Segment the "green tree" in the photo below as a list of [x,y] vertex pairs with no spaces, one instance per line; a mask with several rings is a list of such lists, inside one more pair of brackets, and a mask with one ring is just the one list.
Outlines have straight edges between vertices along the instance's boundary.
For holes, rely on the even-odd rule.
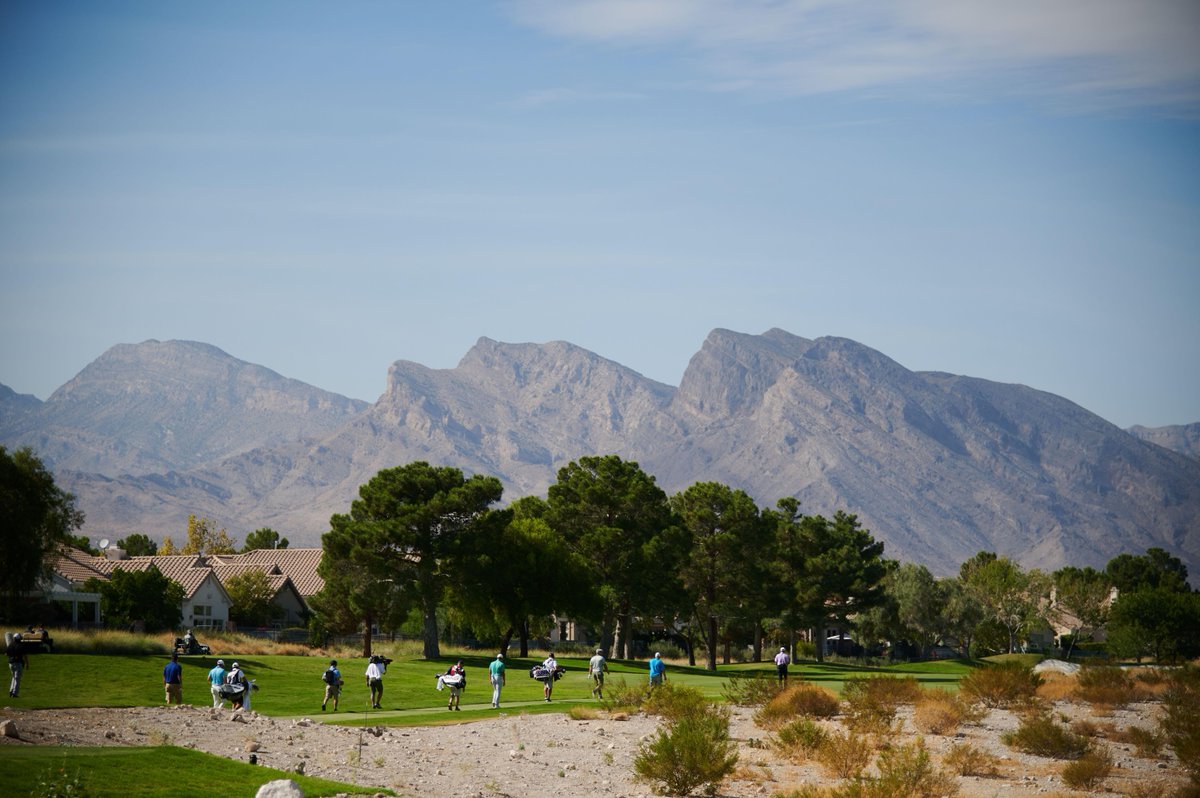
[[1007,650],[1014,653],[1019,637],[1033,625],[1043,620],[1042,609],[1048,599],[1050,581],[1044,574],[1036,570],[1027,572],[1014,562],[1004,556],[987,561],[969,573],[967,584],[987,610],[988,617],[1004,629],[1007,635]]
[[945,624],[944,633],[958,640],[960,653],[965,657],[971,656],[971,647],[977,630],[986,617],[986,610],[976,595],[958,578],[949,577],[939,580],[939,591],[943,600],[942,613]]
[[[193,514],[189,516],[187,535],[187,542],[178,553],[185,554],[233,554],[237,553],[236,545],[224,529],[217,530],[215,522],[206,518],[199,518]],[[167,538],[164,542],[165,547],[171,539]]]
[[670,498],[670,505],[687,535],[687,554],[679,570],[684,591],[689,600],[707,650],[707,670],[717,669],[718,629],[723,622],[738,612],[751,588],[747,577],[749,564],[757,560],[756,554],[763,541],[763,528],[757,506],[747,493],[715,482],[701,482]]
[[1098,630],[1104,627],[1108,618],[1112,585],[1107,575],[1090,567],[1080,568],[1070,566],[1059,569],[1052,575],[1054,597],[1049,610],[1058,627],[1067,626],[1070,630],[1070,637],[1065,656],[1069,661],[1073,647],[1085,636],[1090,638]]
[[242,553],[260,549],[288,549],[289,539],[282,537],[276,531],[267,527],[262,527],[248,534],[242,549]]
[[398,583],[387,575],[382,561],[373,551],[354,540],[327,536],[323,540],[325,547],[324,555],[318,567],[318,573],[324,580],[324,588],[307,601],[314,614],[310,621],[310,635],[318,644],[325,645],[324,636],[330,633],[351,634],[363,630],[363,657],[371,657],[373,642],[372,630],[377,623],[384,629],[395,629],[403,624],[414,603],[412,582]]
[[1113,585],[1122,594],[1141,590],[1161,588],[1178,592],[1190,592],[1187,569],[1180,559],[1159,548],[1153,547],[1148,549],[1144,555],[1121,554],[1109,561],[1104,571]]
[[184,593],[182,586],[166,577],[156,568],[152,566],[144,571],[132,571],[119,568],[113,571],[108,580],[90,579],[85,585],[85,590],[100,593],[101,611],[107,624],[111,626],[126,627],[140,621],[148,632],[177,628],[181,622]]
[[283,608],[273,602],[276,591],[266,573],[260,570],[246,570],[227,579],[224,586],[231,599],[230,618],[240,624],[251,626],[262,626],[283,615]]
[[1152,656],[1159,663],[1174,663],[1200,654],[1200,594],[1174,590],[1168,587],[1159,587],[1120,594],[1112,608],[1108,628],[1108,647],[1119,656],[1134,657]]
[[78,549],[90,555],[96,556],[102,553],[98,548],[92,546],[89,536],[84,535],[70,535],[66,543],[67,546]]
[[10,452],[0,445],[0,547],[5,553],[5,566],[0,569],[0,594],[3,598],[3,610],[7,619],[14,619],[24,596],[35,588],[41,579],[48,578],[53,559],[84,520],[83,513],[76,509],[74,496],[60,489],[42,463],[28,447]]
[[947,623],[943,612],[945,599],[937,581],[926,566],[905,562],[889,574],[885,581],[885,588],[896,601],[898,620],[907,638],[919,646],[922,657],[928,656],[929,650],[944,633]]
[[807,516],[795,515],[791,521],[778,527],[777,556],[785,563],[785,604],[794,623],[811,628],[819,662],[824,656],[825,628],[830,623],[848,627],[850,616],[866,612],[884,600],[882,581],[889,568],[883,558],[884,544],[874,539],[868,530],[862,528],[855,515],[838,510],[832,520],[819,515]]
[[117,541],[116,545],[130,556],[145,556],[158,554],[159,546],[153,540],[143,533],[134,533]]
[[514,634],[519,640],[521,657],[527,656],[531,629],[535,623],[549,623],[552,615],[559,614],[577,619],[597,616],[600,605],[600,595],[593,584],[587,562],[539,517],[514,517],[507,523],[488,524],[472,541],[470,554],[461,558],[460,576],[452,592],[452,606],[477,629],[493,629],[500,637],[499,651],[506,652]]
[[672,521],[666,495],[655,483],[654,477],[644,472],[636,462],[625,461],[615,455],[584,457],[559,470],[556,483],[548,488],[546,520],[590,566],[592,584],[598,585],[603,602],[600,627],[602,644],[616,657],[628,657],[633,616],[654,616],[662,612],[676,556],[667,544]]
[[466,478],[458,468],[436,467],[420,461],[381,471],[360,488],[349,514],[336,514],[331,519],[331,530],[321,539],[334,568],[343,559],[358,564],[373,581],[388,580],[414,589],[423,617],[424,656],[431,659],[440,656],[437,612],[447,586],[458,574],[457,560],[468,538],[492,521],[489,507],[500,500],[503,488],[497,478],[479,475]]

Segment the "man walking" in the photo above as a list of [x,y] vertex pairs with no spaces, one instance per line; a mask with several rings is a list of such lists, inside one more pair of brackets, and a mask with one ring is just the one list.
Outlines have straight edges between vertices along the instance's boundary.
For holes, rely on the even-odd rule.
[[649,662],[649,676],[651,688],[657,687],[665,682],[666,678],[665,662],[662,660],[660,652],[656,652],[653,658]]
[[223,708],[224,704],[224,700],[221,693],[221,687],[225,684],[226,673],[223,660],[218,659],[214,668],[210,670],[207,677],[210,684],[210,691],[212,695],[214,708]]
[[778,681],[781,688],[786,688],[788,681],[788,667],[790,660],[786,647],[781,647],[774,659],[777,669]]
[[589,673],[593,682],[592,695],[601,700],[603,699],[602,691],[604,685],[605,675],[608,671],[607,661],[603,655],[603,649],[597,648],[594,655],[589,662]]
[[166,704],[182,704],[182,668],[178,661],[178,654],[172,654],[171,661],[164,667],[163,676],[166,700]]
[[496,658],[489,666],[489,670],[490,680],[493,687],[492,708],[499,708],[500,697],[502,688],[505,684],[505,665],[503,661],[503,654],[499,653]]
[[366,671],[367,686],[369,687],[371,704],[372,708],[381,709],[381,704],[383,692],[383,676],[386,671],[386,665],[379,656],[372,656]]
[[7,648],[7,653],[11,675],[9,695],[13,698],[19,697],[19,691],[24,669],[28,666],[28,658],[24,650],[23,638],[21,633],[16,633],[11,638]]
[[337,667],[337,661],[331,659],[329,666],[322,676],[325,686],[325,692],[321,710],[325,712],[327,703],[332,699],[334,706],[334,712],[338,711],[339,700],[342,684],[342,679],[340,671]]

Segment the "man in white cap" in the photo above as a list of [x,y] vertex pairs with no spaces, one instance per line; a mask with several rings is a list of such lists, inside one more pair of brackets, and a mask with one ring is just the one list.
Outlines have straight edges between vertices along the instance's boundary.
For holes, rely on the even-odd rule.
[[788,667],[790,660],[786,647],[780,647],[779,652],[774,659],[777,669],[778,681],[781,688],[786,688],[788,681]]
[[224,702],[221,693],[221,686],[225,683],[226,673],[223,660],[218,659],[214,668],[210,670],[207,677],[210,683],[210,689],[213,699],[213,708],[223,708]]
[[19,697],[19,691],[23,672],[28,664],[28,657],[24,651],[22,634],[16,632],[11,638],[7,649],[7,653],[11,675],[9,696],[15,698]]
[[492,708],[499,708],[501,690],[505,683],[505,667],[503,654],[499,653],[494,661],[490,664],[489,669],[490,680],[493,687]]
[[592,695],[602,700],[603,699],[602,692],[604,684],[605,675],[608,671],[607,662],[603,654],[603,649],[597,648],[594,655],[589,662],[589,674],[593,682]]
[[230,685],[240,685],[245,689],[230,701],[234,709],[240,709],[244,707],[246,694],[249,688],[246,678],[238,662],[234,661],[230,669],[225,678],[226,683]]

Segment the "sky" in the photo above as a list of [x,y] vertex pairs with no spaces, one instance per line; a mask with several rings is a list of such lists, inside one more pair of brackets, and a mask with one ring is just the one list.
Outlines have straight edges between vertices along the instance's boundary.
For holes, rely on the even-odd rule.
[[1193,0],[507,0],[500,2],[53,2],[6,0],[0,4],[0,384],[44,399],[114,344],[192,339],[327,390],[374,402],[396,359],[451,369],[481,336],[507,342],[566,340],[673,386],[712,329],[854,338],[912,369],[962,374],[1054,392],[1122,427],[1200,422],[1200,5]]

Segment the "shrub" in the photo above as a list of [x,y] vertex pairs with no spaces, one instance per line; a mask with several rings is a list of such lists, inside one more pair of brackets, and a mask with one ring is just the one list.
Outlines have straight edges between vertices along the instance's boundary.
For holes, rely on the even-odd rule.
[[980,713],[957,695],[941,690],[925,690],[914,706],[913,724],[920,731],[927,734],[944,735],[952,732],[965,722],[977,721],[981,718]]
[[851,679],[844,684],[843,697],[847,705],[848,724],[856,730],[873,733],[884,733],[890,728],[900,704],[915,701],[922,693],[915,679],[900,679],[885,677],[872,677],[865,679]]
[[1183,769],[1188,773],[1195,787],[1200,788],[1200,712],[1196,711],[1200,704],[1200,668],[1186,667],[1171,675],[1168,688],[1163,696],[1165,711],[1160,723],[1167,742],[1175,752]]
[[709,710],[710,704],[698,688],[666,682],[649,693],[642,703],[643,711],[663,717],[670,721],[675,721],[687,716],[704,713]]
[[918,739],[916,743],[896,746],[881,752],[877,766],[881,776],[873,782],[871,793],[882,798],[939,798],[957,793],[957,785],[952,777],[934,768],[929,755],[922,741]]
[[729,679],[723,691],[723,695],[729,703],[741,706],[763,706],[780,692],[776,676],[759,673],[752,674],[746,673],[735,673]]
[[823,742],[827,736],[827,732],[812,720],[807,717],[782,726],[777,732],[773,746],[780,754],[798,762],[803,762],[810,758]]
[[640,709],[648,694],[649,690],[648,684],[640,681],[631,685],[622,678],[606,682],[601,705],[606,711],[613,712],[623,711],[636,712]]
[[706,786],[711,793],[735,769],[738,757],[735,746],[729,738],[728,717],[718,712],[705,712],[698,714],[686,715],[659,732],[655,739],[639,748],[634,760],[634,768],[638,779],[657,784],[657,789],[671,795],[686,796],[698,787]]
[[982,749],[966,744],[953,746],[943,759],[943,764],[954,773],[966,776],[994,776],[998,774],[1000,759]]
[[1144,758],[1157,758],[1161,756],[1162,748],[1166,741],[1165,737],[1161,730],[1152,730],[1137,726],[1131,726],[1115,740],[1119,742],[1125,742],[1135,746],[1137,756]]
[[968,674],[960,682],[960,691],[989,707],[1008,707],[1019,704],[1032,702],[1043,679],[1028,666],[1017,662],[1006,662],[977,669]]
[[790,687],[779,693],[754,714],[755,722],[767,728],[774,728],[799,716],[810,717],[832,717],[839,713],[840,704],[836,695],[826,688],[809,684],[799,684]]
[[1015,731],[1005,732],[1001,738],[1004,743],[1023,752],[1040,756],[1064,759],[1074,759],[1083,755],[1089,748],[1090,744],[1087,738],[1074,733],[1044,713],[1036,713],[1024,719]]
[[829,775],[844,778],[858,778],[870,762],[874,752],[874,748],[870,740],[851,731],[843,733],[834,732],[826,735],[813,754],[815,759]]
[[1134,679],[1129,673],[1118,667],[1108,666],[1092,666],[1083,668],[1078,672],[1074,694],[1077,698],[1095,706],[1106,708],[1120,708],[1138,699],[1138,691]]
[[1092,749],[1083,754],[1079,759],[1069,763],[1063,768],[1062,777],[1065,784],[1074,789],[1083,789],[1092,790],[1098,787],[1111,772],[1113,765],[1111,757],[1107,751],[1102,749]]

